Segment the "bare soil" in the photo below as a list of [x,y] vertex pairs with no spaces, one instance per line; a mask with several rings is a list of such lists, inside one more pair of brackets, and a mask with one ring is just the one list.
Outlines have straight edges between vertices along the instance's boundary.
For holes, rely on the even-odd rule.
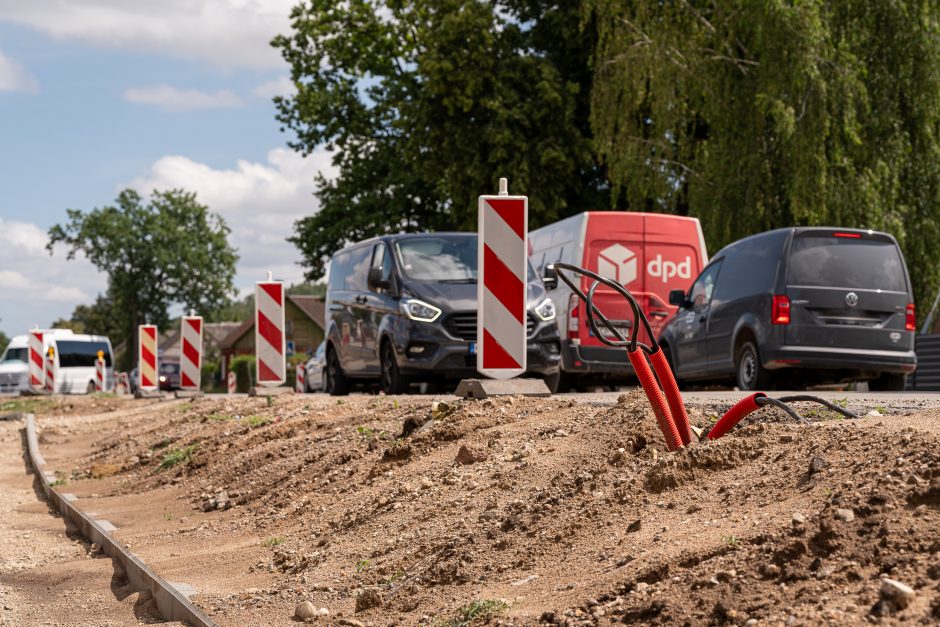
[[[57,411],[40,417],[43,454],[81,506],[116,524],[118,536],[167,579],[195,586],[194,600],[222,625],[293,625],[296,604],[310,600],[322,624],[371,625],[568,624],[790,625],[797,624],[937,624],[940,620],[940,409],[843,421],[805,404],[798,407],[814,424],[798,425],[778,410],[766,409],[722,439],[668,454],[644,396],[631,392],[612,407],[579,403],[571,399],[504,399],[435,403],[428,397],[351,397],[339,400],[317,394],[270,399],[222,398],[107,407],[107,413]],[[720,408],[713,402],[689,407],[693,424],[706,427]],[[913,588],[912,599],[879,595],[885,576]]]

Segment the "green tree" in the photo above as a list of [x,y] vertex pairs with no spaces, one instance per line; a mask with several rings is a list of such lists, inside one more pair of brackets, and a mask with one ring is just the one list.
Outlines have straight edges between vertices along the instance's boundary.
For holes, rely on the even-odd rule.
[[584,210],[607,206],[606,182],[594,159],[588,117],[594,35],[589,21],[582,28],[579,4],[544,0],[307,0],[292,10],[292,32],[272,40],[290,66],[297,95],[275,99],[281,126],[297,135],[290,146],[306,155],[322,145],[332,149],[340,174],[335,180],[317,179],[320,212],[297,222],[293,241],[301,251],[309,280],[321,277],[329,255],[347,242],[386,232],[475,228],[476,196],[496,191],[498,176],[510,178],[510,192],[530,196],[530,224],[537,225]]
[[598,40],[590,116],[599,158],[609,168],[613,207],[671,212],[700,217],[711,249],[752,233],[783,226],[828,224],[890,231],[901,241],[923,314],[940,280],[940,223],[937,219],[940,179],[940,6],[929,0],[811,2],[731,0],[719,3],[697,0],[661,3],[585,0],[585,17],[597,26]]
[[4,332],[0,331],[0,348],[0,353],[6,348],[10,341],[10,339]]
[[[100,270],[109,276],[108,310],[115,323],[123,329],[132,346],[136,343],[137,325],[144,323],[164,325],[169,321],[168,308],[174,302],[206,313],[226,305],[234,290],[233,280],[237,255],[226,240],[229,230],[222,218],[197,201],[195,194],[181,190],[155,191],[146,205],[138,193],[130,189],[120,192],[114,205],[94,209],[86,213],[75,209],[68,209],[68,222],[50,227],[48,249],[51,253],[57,243],[66,244],[70,259],[80,250]],[[125,362],[133,358],[134,351],[127,351]]]

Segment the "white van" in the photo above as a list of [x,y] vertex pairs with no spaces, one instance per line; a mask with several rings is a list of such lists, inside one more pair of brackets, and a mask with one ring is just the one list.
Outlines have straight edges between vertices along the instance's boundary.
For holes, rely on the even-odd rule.
[[[51,329],[43,331],[43,350],[46,355],[50,347],[54,348],[55,364],[55,392],[67,394],[91,393],[95,391],[95,363],[98,351],[102,351],[105,357],[107,389],[113,389],[113,360],[110,340],[105,336],[76,334],[69,329]],[[0,358],[0,392],[20,392],[28,389],[28,335],[21,335],[13,338]]]

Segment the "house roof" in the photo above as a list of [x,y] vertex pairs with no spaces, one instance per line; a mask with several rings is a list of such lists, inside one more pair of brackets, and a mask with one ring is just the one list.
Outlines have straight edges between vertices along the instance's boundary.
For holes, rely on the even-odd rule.
[[[204,352],[209,353],[222,347],[221,342],[235,329],[240,327],[242,323],[236,322],[222,322],[218,323],[204,323],[203,328],[203,338]],[[158,346],[162,359],[179,359],[181,350],[180,329],[174,329],[161,334],[158,342]]]
[[[325,329],[325,302],[323,297],[308,295],[292,295],[288,294],[286,298],[295,305],[321,329]],[[240,324],[226,336],[224,340],[219,343],[219,348],[224,350],[230,348],[240,340],[248,331],[254,327],[254,319],[252,317]]]

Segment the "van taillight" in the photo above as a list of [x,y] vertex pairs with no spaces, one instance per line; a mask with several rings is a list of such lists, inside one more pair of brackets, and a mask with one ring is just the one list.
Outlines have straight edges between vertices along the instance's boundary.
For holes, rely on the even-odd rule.
[[916,318],[915,305],[911,303],[906,306],[906,330],[911,331],[916,331]]
[[774,295],[772,303],[772,323],[775,325],[788,325],[790,322],[790,303],[789,298],[785,295]]
[[567,326],[567,333],[568,339],[576,339],[579,329],[579,314],[580,298],[575,294],[571,294],[569,300],[569,312]]

